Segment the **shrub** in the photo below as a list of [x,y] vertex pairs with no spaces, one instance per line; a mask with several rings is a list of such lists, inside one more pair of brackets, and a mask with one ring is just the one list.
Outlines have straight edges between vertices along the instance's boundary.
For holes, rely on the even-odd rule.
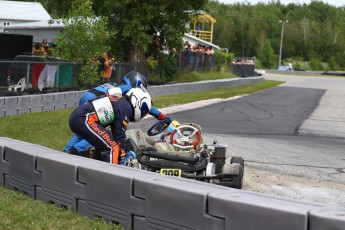
[[225,72],[230,70],[232,63],[233,57],[234,59],[234,54],[232,53],[227,53],[219,51],[215,51],[214,56],[215,54],[216,64],[216,68],[218,72]]

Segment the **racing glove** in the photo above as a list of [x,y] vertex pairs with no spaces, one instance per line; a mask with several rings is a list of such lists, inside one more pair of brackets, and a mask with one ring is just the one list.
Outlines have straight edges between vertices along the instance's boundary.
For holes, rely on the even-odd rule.
[[124,166],[128,165],[129,161],[130,161],[131,157],[134,153],[134,155],[136,154],[132,151],[128,151],[124,154],[123,158],[122,156],[119,162],[120,165],[124,165]]
[[155,118],[158,120],[163,120],[167,118],[168,117],[161,113]]

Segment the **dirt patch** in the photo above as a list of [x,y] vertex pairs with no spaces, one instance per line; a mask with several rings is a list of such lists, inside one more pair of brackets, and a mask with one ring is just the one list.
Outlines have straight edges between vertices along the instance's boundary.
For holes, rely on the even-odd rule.
[[252,191],[296,199],[301,200],[314,202],[322,204],[330,204],[345,207],[345,184],[331,181],[321,181],[313,178],[284,175],[276,172],[266,171],[250,166],[245,166],[244,183],[243,190]]

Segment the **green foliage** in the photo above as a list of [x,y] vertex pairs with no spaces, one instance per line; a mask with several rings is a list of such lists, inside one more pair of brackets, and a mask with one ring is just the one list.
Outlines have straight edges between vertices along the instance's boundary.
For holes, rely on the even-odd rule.
[[158,33],[160,37],[160,49],[164,44],[171,48],[182,49],[182,37],[184,32],[187,32],[186,23],[190,22],[190,14],[187,10],[202,10],[208,0],[200,0],[196,1],[192,0],[178,1],[175,0],[171,1],[149,0],[144,1],[128,0],[123,1],[103,0],[94,0],[94,9],[97,14],[109,17],[109,25],[111,29],[120,31],[114,37],[113,47],[117,47],[126,56],[122,58],[126,61],[143,61],[146,59],[144,54],[153,44]]
[[251,57],[256,56],[265,68],[277,68],[278,58],[265,58],[262,48],[267,40],[269,41],[274,54],[278,55],[280,47],[280,40],[282,25],[279,21],[285,19],[289,22],[285,24],[284,37],[282,51],[282,61],[302,57],[302,60],[307,62],[318,57],[323,62],[329,62],[330,58],[334,57],[340,69],[345,68],[345,28],[343,24],[345,20],[344,7],[336,7],[320,1],[313,1],[309,4],[296,4],[292,3],[287,5],[274,1],[267,3],[252,4],[248,3],[221,4],[216,1],[210,1],[207,10],[217,21],[214,28],[214,43],[222,47],[226,47],[238,57]]
[[147,58],[146,60],[148,64],[150,71],[153,72],[155,71],[158,65],[158,61],[154,59],[150,58]]
[[328,69],[331,71],[335,71],[339,69],[340,67],[336,61],[335,57],[331,57],[328,63]]
[[271,44],[269,40],[266,40],[264,44],[260,50],[259,48],[258,54],[258,58],[263,68],[275,68],[277,67],[276,62],[276,56],[273,49],[272,50]]
[[163,81],[168,82],[172,81],[174,78],[177,72],[177,60],[174,58],[170,56],[169,56],[164,60],[163,64],[163,68],[162,77]]
[[319,71],[323,71],[324,69],[322,62],[321,63],[320,59],[316,58],[313,58],[309,63],[311,70]]
[[[107,30],[108,20],[106,17],[96,17],[91,8],[92,4],[90,0],[72,0],[72,6],[67,17],[62,19],[65,26],[64,31],[59,33],[57,45],[52,51],[53,55],[63,60],[78,62],[85,65],[79,77],[79,82],[82,84],[91,84],[95,82],[97,78],[97,71],[95,71],[94,65],[88,64],[90,58],[95,57],[99,57],[104,52],[109,52],[111,39],[115,32]],[[87,71],[94,71],[88,73]]]
[[98,75],[98,63],[96,62],[87,62],[83,65],[78,77],[79,84],[77,84],[83,88],[90,88],[90,87],[98,84],[100,80],[100,78]]
[[216,61],[216,68],[218,72],[226,72],[230,70],[232,63],[232,62],[234,58],[234,54],[232,53],[227,53],[219,51],[215,51],[214,53]]
[[299,62],[295,62],[297,63],[293,63],[293,68],[296,70],[302,70],[301,66]]

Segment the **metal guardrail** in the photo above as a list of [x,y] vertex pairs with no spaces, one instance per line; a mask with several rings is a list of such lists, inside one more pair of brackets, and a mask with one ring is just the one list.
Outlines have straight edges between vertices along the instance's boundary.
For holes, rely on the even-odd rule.
[[34,199],[64,207],[83,215],[103,218],[108,221],[119,224],[126,229],[190,229],[207,230],[212,229],[223,230],[227,229],[284,230],[343,230],[345,225],[345,208],[324,205],[262,194],[229,188],[183,178],[171,177],[155,173],[107,163],[64,153],[44,147],[8,138],[0,137],[0,185],[17,190],[26,194]]

